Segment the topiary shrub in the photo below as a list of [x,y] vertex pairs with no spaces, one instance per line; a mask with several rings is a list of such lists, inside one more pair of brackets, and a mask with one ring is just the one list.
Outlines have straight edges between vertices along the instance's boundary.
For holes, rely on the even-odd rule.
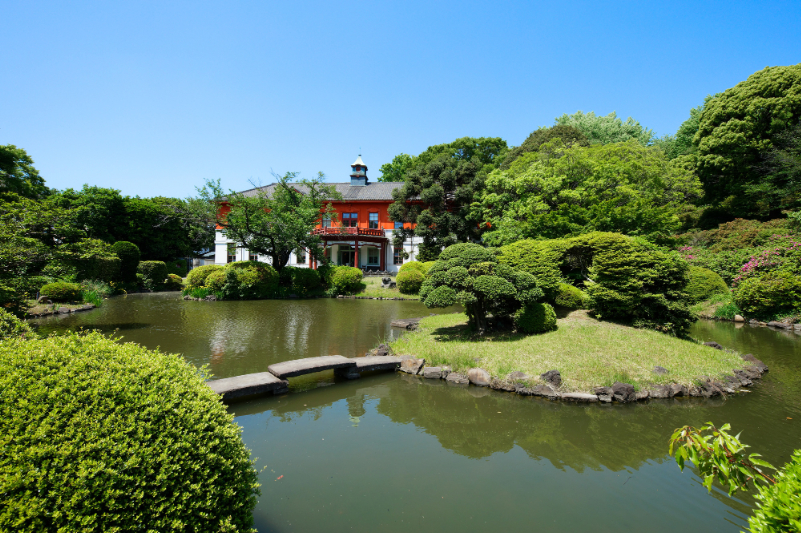
[[143,284],[144,288],[155,291],[162,290],[168,275],[167,266],[163,261],[143,261],[139,263],[138,269],[138,273],[142,274],[143,278]]
[[516,270],[508,265],[498,263],[494,251],[473,243],[460,243],[445,248],[440,255],[440,258],[430,270],[419,292],[421,298],[427,307],[445,307],[458,303],[462,304],[468,317],[468,325],[482,334],[491,329],[498,329],[504,326],[511,326],[513,315],[522,307],[540,300],[544,293],[538,288],[535,278],[530,274]]
[[359,289],[363,274],[359,268],[344,266],[338,266],[333,269],[331,276],[331,284],[334,291],[338,294],[349,294],[354,292]]
[[424,276],[435,262],[435,261],[424,262],[416,261],[405,262],[399,269],[398,274],[406,271],[415,270],[419,272]]
[[35,338],[36,336],[33,330],[29,325],[10,313],[1,308],[0,309],[0,340],[12,338]]
[[[278,272],[269,264],[253,261],[241,261],[229,264],[224,273],[225,279],[222,289],[223,297],[227,299],[261,299],[275,297],[278,291],[279,279]],[[216,286],[216,275],[212,281]]]
[[212,264],[210,265],[205,265],[197,267],[191,270],[186,277],[187,287],[191,289],[205,286],[207,277],[213,272],[225,270],[225,266],[221,265]]
[[40,295],[45,296],[54,302],[73,302],[81,300],[82,289],[79,283],[55,282],[53,283],[48,283],[40,288]]
[[552,306],[546,303],[532,303],[526,305],[516,312],[514,316],[515,326],[520,333],[533,334],[543,333],[557,329],[557,319],[556,314]]
[[222,291],[226,281],[226,269],[222,268],[213,271],[206,277],[204,286],[210,289],[215,292]]
[[317,271],[320,277],[321,283],[323,287],[327,288],[331,286],[331,275],[335,267],[329,262],[321,262],[318,266]]
[[588,299],[586,294],[578,288],[572,285],[560,283],[558,287],[558,291],[554,300],[554,304],[571,309],[584,309],[587,307]]
[[538,285],[543,290],[546,301],[554,301],[563,277],[560,266],[563,261],[565,251],[569,245],[567,241],[562,239],[543,241],[537,241],[529,239],[519,241],[500,248],[498,262],[509,265],[515,269],[534,275]]
[[178,260],[170,261],[166,262],[169,274],[173,274],[177,275],[182,278],[186,276],[187,272],[187,264],[186,260],[182,259],[176,259]]
[[170,273],[167,278],[164,285],[164,290],[169,291],[180,291],[183,287],[183,282],[182,278],[178,275]]
[[747,278],[736,287],[733,295],[734,303],[748,316],[760,318],[771,318],[778,314],[791,312],[801,308],[801,279],[792,273],[784,271],[773,271],[759,276]]
[[140,261],[140,249],[134,244],[127,241],[118,241],[111,246],[111,251],[115,253],[121,261],[120,265],[119,280],[125,283],[134,283],[137,281],[136,277],[138,265]]
[[312,292],[321,288],[321,281],[319,273],[316,270],[308,268],[296,268],[293,273],[291,286],[294,293],[300,296],[305,296]]
[[398,273],[396,280],[398,289],[402,294],[413,295],[418,294],[423,282],[425,278],[424,274],[419,269],[413,268]]
[[784,466],[776,475],[776,484],[770,485],[757,485],[758,494],[756,498],[758,505],[753,514],[749,519],[749,530],[754,533],[776,533],[801,529],[801,500],[798,496],[801,492],[801,450],[795,450],[789,463]]
[[250,531],[258,491],[257,474],[241,438],[241,431],[215,393],[204,383],[205,373],[187,363],[183,357],[149,350],[133,343],[120,343],[97,332],[31,340],[9,339],[0,343],[0,402],[0,491],[3,495],[3,511],[0,515],[0,530],[24,532],[57,531],[99,532],[138,529],[145,531]]
[[729,293],[728,287],[723,279],[717,273],[705,268],[694,266],[689,266],[689,282],[684,290],[688,295],[690,303],[697,303],[708,299],[717,294],[725,294]]

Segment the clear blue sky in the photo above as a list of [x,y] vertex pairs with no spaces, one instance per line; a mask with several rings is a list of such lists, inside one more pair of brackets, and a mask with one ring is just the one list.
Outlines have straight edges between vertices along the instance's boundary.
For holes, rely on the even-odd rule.
[[418,154],[430,145],[448,142],[463,136],[499,136],[516,146],[536,127],[552,124],[555,116],[580,110],[631,116],[660,134],[673,133],[705,95],[729,88],[763,67],[801,63],[801,2],[468,2],[409,1],[397,2],[38,2],[1,0],[0,5],[3,80],[0,86],[0,143],[24,147],[51,188],[80,188],[84,183],[120,189],[125,195],[189,197],[204,180],[221,178],[225,188],[248,189],[248,180],[270,182],[272,172],[299,171],[304,178],[323,170],[329,181],[344,181],[360,149],[373,179],[379,176],[379,167],[400,152]]

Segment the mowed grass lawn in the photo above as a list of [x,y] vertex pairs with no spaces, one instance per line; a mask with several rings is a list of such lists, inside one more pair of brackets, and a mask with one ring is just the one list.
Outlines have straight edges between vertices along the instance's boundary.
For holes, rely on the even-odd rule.
[[[466,330],[467,317],[462,313],[433,316],[422,320],[418,330],[405,335],[391,344],[396,355],[410,355],[425,358],[428,366],[449,365],[454,371],[463,372],[475,367],[483,368],[493,376],[504,378],[512,371],[521,371],[533,377],[555,368],[562,374],[562,390],[588,392],[597,386],[608,386],[618,381],[632,384],[638,390],[647,389],[650,384],[680,383],[689,386],[702,376],[716,378],[732,374],[732,370],[743,367],[744,363],[738,355],[660,333],[592,319],[583,311],[575,311],[558,321],[558,331],[532,336],[501,333],[477,337]],[[655,365],[667,368],[668,374],[658,375],[653,372]]]
[[[410,295],[402,294],[397,288],[391,289],[385,289],[381,287],[382,283],[382,276],[370,276],[368,277],[364,277],[361,282],[362,288],[354,294],[357,296],[376,297],[392,298],[399,297],[406,299],[419,299],[416,294]],[[393,281],[396,281],[393,276]]]

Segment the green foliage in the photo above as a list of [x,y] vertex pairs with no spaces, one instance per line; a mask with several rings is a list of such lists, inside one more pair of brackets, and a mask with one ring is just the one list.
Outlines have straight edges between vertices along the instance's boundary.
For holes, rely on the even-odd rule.
[[349,294],[353,293],[359,289],[363,274],[361,270],[354,267],[342,266],[338,266],[333,268],[330,276],[332,289],[338,294]]
[[44,179],[40,177],[38,170],[34,168],[32,159],[24,150],[13,145],[0,145],[0,193],[14,193],[24,197],[34,199],[41,198],[47,195],[49,191],[45,185]]
[[326,288],[331,287],[331,276],[334,270],[335,266],[329,261],[322,261],[318,264],[317,271],[320,277],[322,286]]
[[693,140],[698,130],[701,115],[706,105],[715,96],[709,95],[705,98],[703,105],[690,109],[690,117],[681,124],[675,135],[669,135],[655,140],[654,145],[662,149],[665,153],[668,160],[672,160],[682,156],[688,156],[697,153],[697,147],[693,144]]
[[48,283],[40,288],[40,294],[55,302],[72,302],[81,301],[82,290],[80,285],[76,283],[58,282]]
[[295,181],[297,173],[290,173],[277,177],[277,183],[256,190],[247,196],[235,191],[224,192],[219,182],[208,181],[200,191],[200,196],[194,205],[217,223],[229,238],[252,252],[269,257],[274,268],[280,272],[285,266],[296,249],[308,249],[315,258],[322,259],[323,251],[320,237],[312,233],[322,216],[335,217],[335,213],[328,200],[342,198],[333,186],[326,184],[322,173],[312,180]]
[[625,122],[613,112],[605,116],[598,116],[593,112],[585,113],[578,111],[571,115],[565,114],[555,119],[555,125],[571,126],[581,131],[591,144],[606,144],[624,142],[631,140],[636,141],[644,146],[650,145],[654,141],[655,136],[652,130],[644,128],[639,122],[629,117]]
[[396,280],[398,290],[403,294],[407,294],[411,295],[418,294],[424,280],[425,276],[421,270],[413,268],[411,268],[404,271],[399,271]]
[[213,271],[222,271],[225,267],[222,265],[211,264],[209,265],[202,265],[191,270],[188,274],[186,279],[188,288],[198,288],[206,285],[206,279]]
[[554,304],[571,309],[585,309],[588,304],[588,298],[586,294],[578,288],[572,285],[560,283],[558,287],[558,291],[554,300]]
[[801,492],[801,450],[795,450],[789,463],[784,466],[778,473],[776,477],[776,483],[772,485],[761,485],[757,487],[758,492],[756,496],[759,506],[754,511],[753,516],[749,518],[750,532],[755,533],[776,533],[795,530],[801,530],[801,501],[798,496]]
[[316,290],[321,289],[322,285],[320,274],[315,269],[292,267],[287,266],[282,269],[279,276],[281,285],[288,288],[294,294],[301,296],[306,296]]
[[127,241],[117,241],[112,245],[111,249],[119,258],[121,262],[120,269],[120,280],[124,283],[131,283],[136,281],[136,274],[140,259],[140,249],[134,244]]
[[174,274],[170,273],[165,281],[164,290],[169,291],[178,291],[182,290],[183,286],[183,281],[181,276]]
[[0,491],[3,495],[3,512],[0,516],[0,530],[27,532],[52,531],[123,531],[135,526],[148,531],[249,531],[258,492],[257,474],[240,436],[241,431],[215,393],[204,383],[205,373],[187,364],[183,357],[153,351],[92,332],[31,340],[11,339],[0,344],[0,446],[4,451],[0,471]]
[[553,301],[558,292],[562,277],[560,267],[568,241],[562,240],[536,241],[528,239],[515,242],[502,247],[497,260],[501,263],[507,264],[516,269],[533,275],[537,281],[538,287],[542,289],[547,301]]
[[539,151],[524,154],[506,170],[495,170],[487,177],[485,187],[472,207],[471,218],[487,229],[483,240],[492,245],[504,245],[526,238],[557,238],[595,231],[619,232],[647,237],[656,242],[679,229],[681,222],[678,216],[685,204],[701,196],[700,182],[692,173],[680,165],[667,161],[663,152],[656,148],[647,148],[634,141],[590,146],[573,145],[567,148],[558,138],[540,147]]
[[205,279],[205,281],[203,285],[213,291],[222,291],[226,281],[226,271],[223,267],[212,271]]
[[458,303],[465,307],[469,325],[481,334],[491,330],[510,326],[512,316],[523,306],[534,303],[543,297],[543,291],[537,287],[536,279],[530,274],[516,270],[509,266],[498,262],[494,251],[473,243],[462,243],[449,246],[440,254],[439,259],[430,270],[419,292],[421,299],[427,307],[442,307]]
[[502,171],[509,168],[513,162],[526,153],[539,151],[540,147],[556,138],[560,139],[565,146],[576,144],[583,146],[588,146],[589,142],[586,136],[578,129],[572,126],[566,125],[557,125],[547,128],[540,128],[531,133],[527,139],[519,146],[510,150],[506,155],[499,167]]
[[162,290],[168,275],[167,266],[163,261],[143,261],[139,263],[137,270],[143,277],[143,286],[147,289],[155,291]]
[[222,288],[222,295],[224,299],[262,299],[276,296],[279,286],[279,274],[270,264],[254,261],[240,261],[229,264],[225,269],[225,282]]
[[400,182],[404,181],[406,173],[413,165],[413,157],[404,153],[402,153],[395,156],[391,162],[383,164],[380,168],[381,176],[376,180],[379,182]]
[[186,276],[187,272],[187,267],[186,260],[182,259],[178,259],[174,261],[170,261],[166,262],[168,270],[168,273],[177,275],[182,278]]
[[535,302],[527,304],[515,313],[514,318],[515,325],[518,331],[527,334],[537,334],[555,330],[557,329],[557,319],[556,314],[552,306],[546,303]]
[[388,210],[392,221],[415,224],[415,229],[408,228],[395,230],[394,242],[397,247],[405,240],[413,236],[419,237],[422,241],[419,246],[418,258],[424,261],[435,260],[441,249],[455,243],[475,241],[480,238],[480,231],[475,221],[469,219],[471,203],[478,197],[487,174],[500,163],[507,150],[506,142],[498,138],[469,138],[465,137],[448,144],[432,146],[414,159],[414,164],[406,173],[403,187],[392,192],[394,201]]
[[81,298],[84,303],[92,304],[97,307],[102,306],[102,302],[103,298],[97,291],[91,290],[82,290]]
[[[751,75],[748,79],[727,90],[708,101],[702,114],[694,143],[697,147],[695,162],[698,174],[704,186],[707,201],[719,206],[731,216],[775,216],[781,207],[781,198],[760,187],[766,172],[761,166],[762,154],[772,149],[779,135],[798,124],[801,117],[801,64],[789,66],[768,67]],[[796,199],[800,191],[796,183],[791,190]],[[761,191],[767,194],[755,194]]]
[[795,127],[790,128],[778,134],[773,138],[772,146],[760,154],[762,161],[758,168],[762,176],[760,180],[746,185],[745,189],[750,197],[759,199],[758,203],[761,215],[767,210],[761,206],[768,206],[774,213],[778,210],[797,209],[801,207],[801,155],[801,117]]
[[34,330],[29,325],[12,314],[0,308],[0,341],[11,338],[26,338],[28,339],[36,337]]
[[408,270],[416,270],[422,274],[425,275],[433,264],[436,262],[434,261],[423,262],[417,261],[409,261],[401,265],[398,271],[399,274]]
[[53,252],[53,264],[47,266],[46,271],[52,275],[63,277],[69,276],[77,280],[99,280],[107,283],[113,281],[119,280],[122,262],[113,250],[112,246],[101,240],[85,238],[73,243],[67,243],[60,246]]
[[791,272],[783,271],[771,271],[758,276],[751,277],[739,283],[733,291],[734,302],[747,316],[761,318],[771,318],[778,314],[791,312],[801,308],[801,278]]
[[689,271],[689,282],[684,290],[688,294],[690,303],[697,303],[708,299],[717,294],[728,294],[729,290],[723,279],[716,273],[708,269],[695,266],[690,266]]

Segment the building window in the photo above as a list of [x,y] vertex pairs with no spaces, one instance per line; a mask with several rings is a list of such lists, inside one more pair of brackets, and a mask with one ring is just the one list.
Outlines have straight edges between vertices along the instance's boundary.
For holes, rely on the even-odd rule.
[[393,264],[398,265],[399,265],[403,264],[402,247],[394,247],[393,250]]
[[368,254],[368,259],[367,263],[370,265],[379,265],[379,250],[376,248],[368,248],[367,252]]
[[398,230],[399,229],[403,229],[403,222],[396,222],[398,221],[394,222],[394,229]]
[[327,228],[331,227],[331,217],[329,216],[324,216],[322,220],[322,227]]
[[343,213],[342,215],[343,223],[343,227],[357,227],[358,223],[358,213]]
[[378,213],[376,212],[373,212],[369,213],[369,223],[368,228],[371,229],[378,229],[379,225],[378,224]]
[[236,261],[236,244],[234,243],[228,243],[227,248],[227,263],[230,263]]
[[296,263],[299,264],[305,264],[307,259],[306,257],[306,253],[305,249],[301,248],[300,248],[295,251],[296,257]]
[[258,261],[258,255],[248,250],[247,255],[248,261]]

